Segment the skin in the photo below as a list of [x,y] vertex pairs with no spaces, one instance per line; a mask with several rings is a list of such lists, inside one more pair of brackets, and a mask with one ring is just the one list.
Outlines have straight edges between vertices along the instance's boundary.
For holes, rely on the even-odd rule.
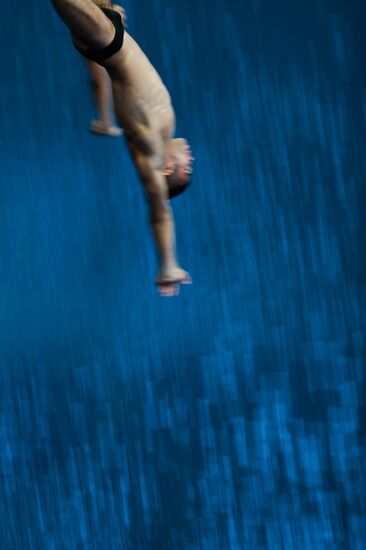
[[98,117],[98,119],[91,121],[90,130],[95,134],[113,137],[117,137],[122,134],[122,130],[116,126],[115,126],[113,118],[114,111],[113,106],[113,100],[111,82],[110,78],[105,68],[92,61],[86,60],[91,79],[94,99]]
[[[180,284],[190,284],[190,275],[179,266],[176,258],[174,221],[168,198],[168,188],[169,178],[181,178],[182,183],[186,183],[191,172],[192,156],[187,142],[182,139],[174,140],[175,116],[170,96],[159,75],[133,38],[125,31],[123,48],[103,63],[111,79],[115,111],[117,119],[124,131],[126,142],[144,188],[149,207],[151,228],[157,248],[160,265],[156,280],[159,293],[164,296],[173,296],[178,294]],[[103,48],[111,43],[115,34],[114,26],[98,7],[112,7],[104,2],[88,0],[52,0],[53,5],[71,31],[74,43],[81,48]],[[124,10],[113,4],[113,8],[125,17]]]

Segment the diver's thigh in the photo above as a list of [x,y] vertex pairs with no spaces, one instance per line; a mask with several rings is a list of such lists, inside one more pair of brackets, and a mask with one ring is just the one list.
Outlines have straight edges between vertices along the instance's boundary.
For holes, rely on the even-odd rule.
[[92,0],[52,0],[54,7],[70,30],[76,45],[81,48],[102,48],[110,44],[113,39],[115,32],[113,24],[98,6]]

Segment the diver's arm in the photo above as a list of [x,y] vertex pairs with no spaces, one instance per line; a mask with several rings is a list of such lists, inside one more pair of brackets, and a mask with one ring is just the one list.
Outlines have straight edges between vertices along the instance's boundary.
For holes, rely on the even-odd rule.
[[160,270],[168,271],[176,267],[177,263],[175,249],[175,235],[174,222],[171,208],[168,199],[168,188],[166,179],[161,170],[154,165],[154,160],[145,154],[135,150],[133,153],[133,158],[139,175],[144,187],[150,213],[150,220],[152,232],[155,240],[160,261]]

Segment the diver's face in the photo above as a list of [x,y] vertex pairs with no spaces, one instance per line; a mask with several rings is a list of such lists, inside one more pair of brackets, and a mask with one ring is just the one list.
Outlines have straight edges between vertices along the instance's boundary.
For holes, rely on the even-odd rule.
[[183,181],[181,182],[188,181],[189,177],[193,172],[192,165],[194,158],[191,151],[190,147],[188,143],[185,139],[181,138],[172,140],[171,149],[171,153],[172,161],[174,164],[175,169],[174,170],[176,177]]
[[178,181],[180,185],[187,185],[189,181],[189,179],[191,172],[188,172],[187,169],[186,169],[181,166],[177,166],[175,172],[175,177],[177,181]]
[[192,155],[190,147],[185,139],[180,138],[172,140],[170,145],[164,172],[167,177],[168,185],[170,193],[170,196],[175,196],[183,192],[188,185],[192,171],[192,163],[194,159]]

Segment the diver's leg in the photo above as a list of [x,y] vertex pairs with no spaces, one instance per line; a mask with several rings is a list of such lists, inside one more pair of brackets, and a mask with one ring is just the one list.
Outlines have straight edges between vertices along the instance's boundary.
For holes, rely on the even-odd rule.
[[115,34],[115,29],[111,21],[107,18],[99,7],[91,0],[51,0],[56,10],[71,32],[77,45],[84,48],[104,48],[112,42]]
[[93,89],[93,93],[98,119],[92,121],[91,123],[90,130],[95,133],[108,136],[117,137],[122,134],[122,130],[114,125],[113,115],[114,111],[113,106],[113,98],[112,93],[111,80],[105,68],[96,63],[91,61],[87,61],[88,68],[90,73]]

